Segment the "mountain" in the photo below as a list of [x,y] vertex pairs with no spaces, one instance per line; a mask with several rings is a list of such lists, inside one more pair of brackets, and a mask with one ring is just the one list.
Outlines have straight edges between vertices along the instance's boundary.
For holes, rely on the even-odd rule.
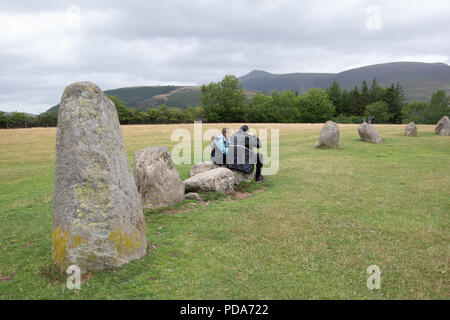
[[[146,109],[150,107],[157,107],[160,105],[164,104],[171,107],[187,108],[189,106],[196,106],[200,105],[200,87],[188,86],[142,86],[138,87],[127,87],[103,91],[106,94],[115,96],[125,102],[128,107],[136,109]],[[59,104],[47,110],[50,111],[58,111],[59,107]]]
[[165,93],[158,94],[140,101],[135,104],[130,106],[134,108],[144,109],[151,108],[155,108],[163,104],[169,107],[173,107],[186,108],[189,106],[197,106],[201,104],[200,97],[200,87],[196,86],[188,86],[184,87],[177,87],[170,91]]
[[429,100],[433,92],[443,89],[450,95],[450,66],[443,63],[394,62],[394,63],[377,64],[349,70],[338,73],[298,73],[274,74],[260,70],[255,70],[239,78],[240,82],[246,90],[254,90],[269,93],[275,90],[280,92],[284,90],[293,90],[302,93],[313,87],[316,87],[325,89],[330,86],[334,79],[338,81],[341,87],[347,89],[352,89],[355,85],[360,86],[363,79],[370,85],[374,76],[380,86],[389,86],[393,83],[399,82],[405,90],[406,97],[408,101],[417,100]]
[[[183,109],[191,106],[195,107],[201,105],[200,92],[200,86],[143,86],[141,87],[127,87],[104,91],[105,94],[115,96],[124,101],[127,106],[134,109],[139,109],[156,108],[161,105],[165,105],[169,107],[178,107]],[[248,100],[257,92],[247,91],[246,94]],[[59,104],[47,110],[50,111],[58,111],[59,107]]]
[[[440,63],[394,62],[367,66],[336,73],[298,73],[274,74],[261,70],[255,70],[239,78],[240,82],[246,90],[247,99],[251,98],[257,91],[269,93],[275,90],[280,91],[291,90],[303,93],[312,87],[316,87],[325,89],[330,86],[335,78],[343,89],[352,89],[355,85],[360,86],[365,79],[370,87],[373,78],[376,77],[378,84],[382,86],[389,86],[393,83],[399,82],[403,86],[408,101],[417,100],[429,100],[432,93],[442,89],[450,95],[450,66]],[[108,95],[113,95],[124,101],[127,106],[137,109],[155,108],[163,104],[172,107],[186,108],[190,106],[197,106],[201,105],[200,92],[200,87],[196,86],[141,86],[137,87],[127,87],[103,91]],[[49,109],[49,111],[58,111],[59,104]]]

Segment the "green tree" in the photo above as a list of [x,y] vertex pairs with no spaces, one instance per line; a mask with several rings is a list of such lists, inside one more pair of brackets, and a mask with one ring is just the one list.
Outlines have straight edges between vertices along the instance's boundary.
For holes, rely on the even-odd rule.
[[7,114],[5,112],[1,111],[0,112],[0,128],[6,128],[7,124]]
[[350,111],[352,115],[363,115],[364,111],[364,105],[362,104],[361,95],[356,85],[350,92],[350,101],[351,105],[350,107]]
[[129,124],[144,124],[145,122],[145,112],[141,110],[134,110],[130,109],[131,113],[132,114],[130,119],[129,120]]
[[383,89],[379,86],[375,77],[374,77],[372,81],[372,82],[369,93],[369,103],[372,103],[383,99]]
[[29,116],[22,112],[13,112],[13,113],[9,115],[8,120],[7,120],[9,124],[7,125],[10,127],[16,128],[20,128],[29,127],[32,120]]
[[233,75],[226,75],[220,83],[211,83],[208,85],[203,85],[201,88],[201,101],[208,121],[217,122],[221,121],[226,122],[237,122],[245,120],[245,105],[246,98],[245,91],[237,78]]
[[371,116],[375,116],[375,121],[378,123],[385,123],[389,122],[392,116],[392,115],[389,111],[389,107],[386,102],[382,101],[377,101],[373,103],[366,106],[364,115],[367,117]]
[[277,122],[278,117],[275,111],[274,113],[273,102],[273,95],[267,95],[262,93],[258,93],[252,97],[249,103],[247,115],[248,122]]
[[394,90],[394,103],[392,107],[394,107],[390,110],[393,114],[393,118],[392,116],[393,123],[401,123],[402,110],[403,106],[405,103],[405,95],[403,87],[402,88],[398,82],[397,83]]
[[331,86],[327,88],[326,92],[329,98],[329,99],[333,104],[335,108],[337,114],[342,114],[344,113],[342,92],[338,82],[334,80]]
[[157,109],[153,108],[149,108],[145,111],[144,116],[144,121],[149,124],[157,124],[159,120],[159,112]]
[[277,122],[295,122],[300,121],[300,114],[298,104],[299,99],[295,92],[289,90],[285,90],[280,94],[276,91],[272,91],[272,104],[271,109],[272,107],[271,113],[273,113],[273,118],[277,118]]
[[390,122],[395,123],[401,123],[402,114],[402,110],[405,100],[404,90],[398,83],[395,85],[392,83],[390,87],[386,89],[383,100],[388,104],[389,108],[389,112],[391,113],[391,117]]
[[299,100],[299,104],[300,118],[302,122],[323,122],[328,120],[335,114],[335,110],[334,106],[323,89],[315,88],[310,88],[307,93],[300,96]]
[[193,122],[198,119],[202,119],[204,116],[204,110],[202,106],[194,107],[190,106],[186,108],[184,112],[184,121],[189,123]]
[[431,101],[430,103],[421,101],[416,101],[410,102],[406,104],[402,107],[402,114],[403,122],[408,122],[413,121],[419,124],[434,124],[440,120],[444,116],[450,114],[450,97],[447,97],[445,91],[441,90],[432,94]]
[[165,124],[167,124],[169,119],[169,114],[168,107],[165,105],[161,105],[157,108],[158,112],[158,123]]
[[446,96],[446,92],[444,90],[440,90],[434,93],[433,93],[431,98],[430,105],[431,109],[429,119],[430,117],[431,123],[435,123],[439,121],[443,116],[448,115],[450,116],[450,96]]
[[115,106],[117,110],[119,121],[122,124],[129,124],[133,117],[133,110],[132,110],[126,106],[124,102],[115,96],[109,95],[107,96],[111,99]]
[[57,125],[58,113],[55,111],[48,111],[38,115],[36,118],[36,124],[37,126],[48,127],[56,126]]
[[351,114],[352,98],[352,97],[349,91],[345,89],[342,92],[342,103],[341,114],[347,116]]
[[367,105],[370,103],[370,95],[368,86],[365,80],[363,80],[361,88],[361,92],[360,101],[361,105],[365,107]]
[[184,113],[181,109],[176,107],[171,107],[173,108],[169,108],[168,117],[168,123],[183,123],[184,119]]
[[420,101],[413,101],[404,105],[402,109],[402,114],[403,122],[406,123],[413,121],[417,124],[425,124],[430,123],[430,118],[429,120],[427,114],[431,107],[428,102]]

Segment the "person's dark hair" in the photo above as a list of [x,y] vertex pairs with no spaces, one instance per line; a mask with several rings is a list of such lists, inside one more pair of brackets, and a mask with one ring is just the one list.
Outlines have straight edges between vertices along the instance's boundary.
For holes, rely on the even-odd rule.
[[225,137],[227,130],[229,130],[229,128],[224,128],[222,129],[222,133]]
[[245,132],[249,129],[247,125],[244,125],[240,127],[241,130]]

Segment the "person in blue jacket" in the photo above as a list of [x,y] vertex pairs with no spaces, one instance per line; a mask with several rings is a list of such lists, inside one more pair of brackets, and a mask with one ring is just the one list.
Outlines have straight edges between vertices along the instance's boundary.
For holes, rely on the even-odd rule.
[[226,164],[226,155],[228,151],[229,145],[229,140],[231,136],[231,129],[227,128],[223,128],[222,133],[217,136],[216,137],[211,143],[212,148],[211,155],[211,160],[216,164]]

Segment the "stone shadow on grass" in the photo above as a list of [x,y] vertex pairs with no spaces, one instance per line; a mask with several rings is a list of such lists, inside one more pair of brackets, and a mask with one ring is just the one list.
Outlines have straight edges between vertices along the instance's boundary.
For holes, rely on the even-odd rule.
[[252,182],[243,181],[234,187],[235,192],[227,196],[219,192],[214,191],[206,192],[200,192],[198,193],[202,201],[198,201],[189,199],[185,199],[175,205],[151,210],[147,209],[144,209],[144,216],[148,217],[148,216],[160,214],[165,214],[170,215],[192,211],[196,208],[206,209],[211,202],[222,201],[230,201],[232,202],[248,198],[256,194],[266,191],[270,186],[270,182],[266,181],[262,183],[257,183],[253,180]]

